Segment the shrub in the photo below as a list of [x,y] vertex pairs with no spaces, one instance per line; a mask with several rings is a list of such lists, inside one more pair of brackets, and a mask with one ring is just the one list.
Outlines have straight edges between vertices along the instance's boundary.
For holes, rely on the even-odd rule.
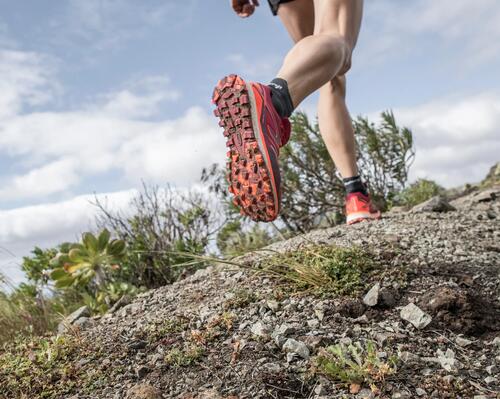
[[[282,208],[279,220],[289,233],[306,232],[321,225],[332,225],[343,222],[344,187],[321,136],[317,122],[312,124],[304,112],[296,112],[291,119],[293,132],[289,143],[281,149],[280,158],[283,185]],[[408,177],[408,171],[414,157],[412,133],[408,128],[398,126],[392,112],[382,112],[380,124],[376,125],[361,117],[353,121],[356,136],[358,162],[360,173],[369,186],[369,191],[381,209],[385,209],[400,190],[404,187]],[[231,216],[230,220],[242,219],[237,215],[228,195],[224,171],[215,164],[211,167],[203,170],[202,181],[226,203],[227,214]]]
[[300,290],[311,289],[319,293],[330,295],[348,295],[355,294],[364,288],[364,275],[375,267],[375,262],[370,254],[357,247],[348,248],[332,246],[321,246],[314,245],[294,251],[275,255],[264,260],[261,265],[264,272],[272,274],[290,281]]
[[217,235],[217,245],[222,254],[227,257],[231,257],[241,255],[261,248],[270,244],[275,240],[268,231],[256,224],[246,229],[245,230],[241,220],[238,219],[227,222]]
[[439,194],[443,194],[445,191],[445,189],[433,181],[424,179],[419,179],[410,185],[401,192],[397,197],[395,203],[409,207],[414,206],[423,202]]
[[142,191],[131,202],[129,212],[118,212],[108,209],[105,203],[96,201],[96,206],[100,209],[97,224],[100,228],[107,228],[127,244],[128,252],[117,273],[117,279],[139,287],[153,288],[171,283],[180,277],[195,270],[195,266],[186,266],[190,259],[182,253],[202,254],[206,252],[209,241],[217,230],[218,216],[214,207],[206,193],[192,191],[185,193],[168,187],[164,188],[144,186]]
[[378,392],[376,384],[381,383],[388,377],[396,373],[397,356],[391,356],[386,360],[379,357],[377,353],[377,348],[375,343],[367,340],[364,344],[359,342],[347,345],[339,344],[320,349],[318,355],[314,360],[315,367],[318,372],[336,381],[351,385],[351,392],[359,390],[359,386],[364,383],[368,384],[372,387],[372,391]]

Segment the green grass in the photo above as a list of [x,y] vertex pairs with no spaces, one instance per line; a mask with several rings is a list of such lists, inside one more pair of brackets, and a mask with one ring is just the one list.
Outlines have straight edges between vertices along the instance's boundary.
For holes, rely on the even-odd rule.
[[194,343],[187,343],[181,348],[173,348],[169,350],[166,354],[164,359],[166,364],[172,367],[186,367],[194,364],[204,355],[205,351],[203,347]]
[[237,288],[229,292],[230,296],[224,303],[224,309],[236,309],[243,308],[254,302],[258,300],[258,295],[253,291],[249,289],[243,288]]
[[365,289],[366,281],[370,274],[378,265],[373,259],[373,255],[358,247],[351,247],[347,248],[334,246],[323,246],[314,245],[283,254],[277,254],[264,260],[261,264],[262,271],[287,280],[293,284],[297,290],[310,290],[316,293],[330,295],[354,295]]
[[421,203],[435,196],[440,194],[444,194],[445,190],[442,186],[431,180],[423,179],[419,179],[413,183],[406,188],[400,193],[398,194],[396,204],[400,204],[408,207],[412,207]]
[[396,373],[397,360],[397,356],[387,354],[388,357],[383,359],[378,357],[376,344],[370,340],[363,343],[358,342],[349,345],[339,344],[320,349],[317,356],[313,360],[315,372],[323,375],[333,380],[349,385],[355,385],[360,386],[364,384],[369,385],[374,391],[378,389],[377,386]]
[[0,350],[0,398],[58,398],[72,393],[75,388],[84,393],[90,393],[96,388],[105,384],[107,379],[106,373],[100,367],[76,367],[77,361],[86,358],[90,363],[103,356],[103,352],[97,342],[88,343],[75,335],[66,335],[64,336],[44,338],[36,337],[29,340],[23,337],[3,346]]

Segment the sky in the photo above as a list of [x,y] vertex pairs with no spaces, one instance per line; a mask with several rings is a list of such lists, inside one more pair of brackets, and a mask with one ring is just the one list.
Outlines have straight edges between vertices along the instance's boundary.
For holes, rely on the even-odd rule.
[[[238,19],[229,6],[229,0],[24,0],[18,1],[0,0],[0,223],[0,271],[15,283],[21,278],[18,261],[36,245],[46,247],[76,238],[92,225],[95,209],[90,203],[96,195],[114,208],[125,208],[142,181],[188,187],[198,184],[201,169],[215,162],[223,162],[226,150],[223,137],[212,113],[211,94],[217,80],[228,73],[238,73],[247,79],[267,82],[274,77],[292,43],[278,18],[272,16],[264,0],[252,18]],[[367,0],[365,4],[363,24],[348,80],[348,103],[352,116],[363,115],[375,121],[382,110],[393,109],[399,124],[413,129],[417,156],[411,171],[411,180],[425,176],[447,187],[482,180],[491,165],[499,160],[500,140],[500,3],[496,0],[411,0]],[[315,116],[315,95],[301,105],[311,116]]]

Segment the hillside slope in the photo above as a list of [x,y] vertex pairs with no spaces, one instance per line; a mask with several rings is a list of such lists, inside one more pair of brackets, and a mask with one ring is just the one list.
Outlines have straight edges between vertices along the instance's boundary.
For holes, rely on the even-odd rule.
[[[10,355],[11,369],[0,370],[0,397],[108,398],[305,398],[380,397],[489,398],[499,397],[500,338],[500,185],[452,201],[455,211],[443,212],[432,211],[389,213],[381,221],[319,230],[287,241],[274,244],[264,251],[237,259],[242,266],[215,265],[175,284],[145,293],[132,302],[99,318],[80,318],[67,334],[43,348],[19,346],[17,355]],[[277,258],[276,252],[298,251],[321,260],[321,249],[307,250],[313,244],[328,247],[333,246],[361,248],[377,266],[361,274],[361,289],[353,294],[335,295],[330,292],[300,288],[286,280],[258,270],[274,255],[273,264],[286,263],[287,257]],[[334,362],[335,356],[326,354],[322,348],[335,344],[367,348],[367,342],[375,344],[374,353],[359,356],[362,368]]]

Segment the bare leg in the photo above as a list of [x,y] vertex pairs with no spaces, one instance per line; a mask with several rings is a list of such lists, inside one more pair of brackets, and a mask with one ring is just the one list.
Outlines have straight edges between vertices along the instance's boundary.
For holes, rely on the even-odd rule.
[[[318,108],[318,115],[320,130],[326,145],[342,177],[346,178],[356,176],[358,172],[356,161],[356,152],[353,125],[345,102],[346,88],[346,79],[344,74],[336,77],[321,87]],[[356,43],[360,27],[362,15],[362,2],[352,1],[354,9],[350,10],[342,8],[340,4],[336,6],[330,2],[315,0],[316,13],[315,32],[329,32],[345,37],[353,50]],[[340,20],[329,17],[335,15],[339,16],[344,12],[344,17]],[[350,57],[347,65],[350,67]]]
[[[350,67],[351,52],[356,42],[361,18],[362,6],[362,0],[315,0],[316,23],[314,35],[305,37],[294,46],[287,55],[277,77],[285,79],[288,83],[289,90],[295,107],[305,98],[338,75],[344,74]],[[353,30],[352,25],[358,27]]]
[[[279,15],[290,35],[297,44],[289,53],[278,76],[288,81],[289,88],[295,107],[304,98],[317,89],[316,84],[326,78],[321,85],[318,112],[320,130],[326,145],[340,173],[344,178],[357,175],[354,133],[350,116],[345,103],[346,78],[344,74],[350,67],[352,50],[356,43],[362,16],[362,0],[314,0],[314,9],[312,0],[296,0],[280,6]],[[338,75],[332,75],[332,71],[338,71]],[[314,57],[315,52],[324,52]],[[312,26],[314,35],[310,37]],[[312,15],[316,21],[311,22]],[[325,63],[324,57],[329,58]]]

